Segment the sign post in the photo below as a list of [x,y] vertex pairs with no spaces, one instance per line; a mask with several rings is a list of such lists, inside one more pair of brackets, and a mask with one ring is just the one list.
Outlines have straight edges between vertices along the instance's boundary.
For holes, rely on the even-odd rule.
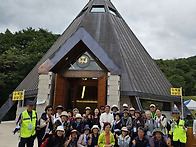
[[183,100],[182,91],[182,87],[180,88],[171,88],[171,95],[180,96],[181,96],[181,107],[182,115],[182,119],[184,119],[184,113],[183,104],[184,106]]

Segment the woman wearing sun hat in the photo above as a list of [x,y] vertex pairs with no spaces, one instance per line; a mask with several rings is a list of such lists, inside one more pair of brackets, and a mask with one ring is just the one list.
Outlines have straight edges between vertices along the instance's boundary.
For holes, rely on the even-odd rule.
[[92,129],[91,127],[92,134],[90,134],[90,139],[88,145],[91,147],[98,147],[98,141],[99,133],[99,129],[98,125],[93,125]]
[[64,128],[62,126],[58,126],[54,135],[50,135],[50,136],[46,144],[47,147],[64,147],[65,140],[64,135]]
[[84,129],[84,133],[81,135],[80,136],[78,141],[77,144],[78,147],[87,147],[88,145],[88,144],[90,137],[89,135],[90,131],[89,125],[85,125]]
[[74,129],[78,131],[78,135],[81,135],[83,132],[83,127],[84,127],[81,114],[76,114],[75,119],[73,120],[70,128],[71,130]]
[[74,129],[74,130],[71,131],[70,134],[69,138],[67,140],[64,145],[66,146],[64,147],[77,147],[77,137],[78,131]]
[[63,111],[60,116],[60,119],[56,120],[55,124],[54,125],[54,130],[59,126],[63,126],[65,133],[66,134],[67,134],[68,126],[68,115],[66,111]]
[[119,147],[129,147],[129,146],[131,139],[129,135],[128,136],[128,131],[127,127],[122,127],[121,131],[121,135],[119,136],[118,137],[118,143]]
[[171,140],[164,137],[164,133],[162,132],[160,128],[156,128],[153,132],[153,136],[150,141],[150,146],[153,147],[167,147],[171,145]]

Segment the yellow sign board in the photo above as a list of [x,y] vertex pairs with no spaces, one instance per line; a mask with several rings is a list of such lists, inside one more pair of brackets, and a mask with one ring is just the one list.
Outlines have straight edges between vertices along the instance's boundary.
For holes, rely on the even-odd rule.
[[24,96],[24,91],[14,91],[13,94],[12,100],[23,100]]
[[171,88],[171,95],[181,96],[181,88]]

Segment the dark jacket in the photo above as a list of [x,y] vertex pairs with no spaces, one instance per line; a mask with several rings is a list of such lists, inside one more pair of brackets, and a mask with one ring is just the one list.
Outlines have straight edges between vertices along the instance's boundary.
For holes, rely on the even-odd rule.
[[112,128],[112,133],[117,134],[119,136],[121,133],[122,123],[120,119],[117,123],[115,120]]
[[91,126],[92,124],[91,128],[93,125],[98,125],[99,127],[100,128],[101,128],[100,123],[100,115],[96,118],[93,116],[92,115]]
[[129,132],[129,134],[132,128],[132,118],[128,116],[126,119],[124,116],[121,118],[122,126],[123,127],[127,127],[127,128]]
[[[133,120],[132,132],[132,136],[133,138],[137,136],[137,132],[139,131],[137,131],[139,127],[145,128],[144,127],[144,121],[142,117],[138,117],[138,118]],[[140,121],[140,124],[137,124],[138,121]]]
[[64,147],[65,139],[62,135],[62,137],[59,137],[59,136],[55,134],[56,135],[50,135],[48,140],[46,144],[47,147]]
[[139,139],[139,137],[136,137],[135,140],[136,141],[136,145],[133,147],[150,147],[149,142],[149,140],[145,137],[144,136],[142,140]]
[[75,119],[74,122],[73,120],[71,125],[73,129],[76,129],[79,133],[79,135],[83,133],[83,131],[84,125],[82,121],[78,124],[77,123]]

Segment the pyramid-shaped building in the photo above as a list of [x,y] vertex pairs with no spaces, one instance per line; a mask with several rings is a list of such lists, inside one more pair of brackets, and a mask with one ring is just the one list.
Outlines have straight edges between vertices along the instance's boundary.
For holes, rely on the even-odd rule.
[[63,105],[66,109],[70,109],[77,107],[82,111],[86,106],[90,106],[93,108],[108,104],[112,105],[116,104],[120,107],[123,103],[127,103],[129,106],[133,106],[137,109],[145,109],[151,103],[155,103],[163,110],[171,110],[173,101],[175,103],[179,103],[180,99],[177,97],[171,96],[170,89],[172,86],[161,71],[121,16],[110,0],[90,0],[87,4],[64,32],[43,57],[15,90],[25,90],[25,99],[36,99],[38,108],[52,103],[54,107],[59,104]]

